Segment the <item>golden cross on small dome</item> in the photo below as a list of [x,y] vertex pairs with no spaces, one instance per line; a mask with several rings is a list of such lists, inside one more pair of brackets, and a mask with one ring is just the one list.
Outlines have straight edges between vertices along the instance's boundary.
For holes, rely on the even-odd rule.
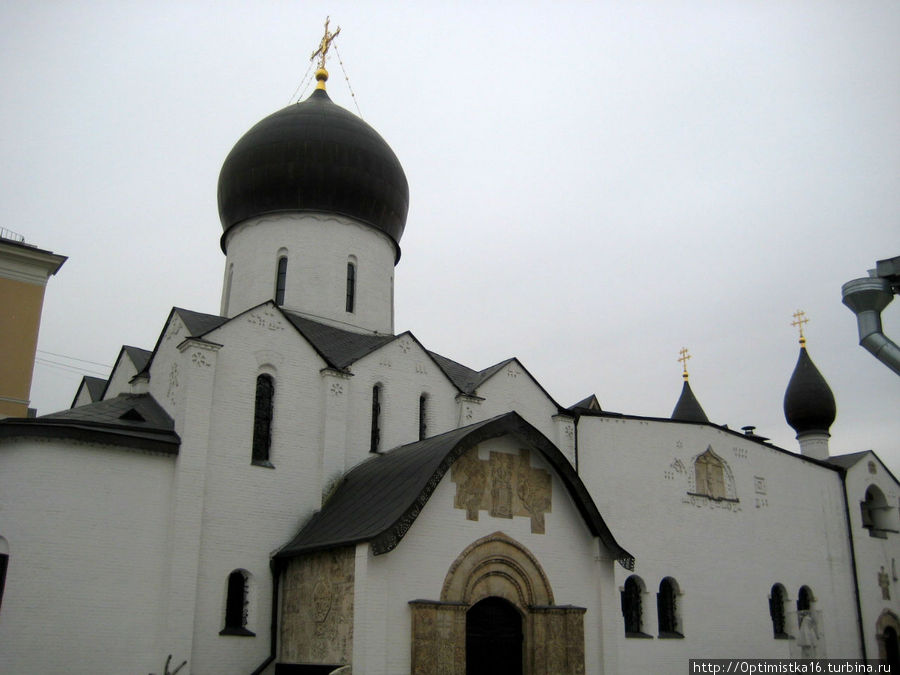
[[798,327],[800,337],[799,342],[801,346],[805,346],[806,341],[804,336],[803,329],[804,324],[808,323],[809,319],[806,317],[806,313],[803,311],[798,309],[793,315],[794,319],[790,325]]
[[683,378],[686,382],[688,379],[687,362],[691,357],[686,347],[683,347],[680,351],[680,356],[677,360],[683,364]]
[[340,26],[333,34],[329,30],[330,17],[326,17],[324,35],[317,50],[311,54],[310,61],[319,56],[319,66],[316,74],[316,78],[318,82],[317,89],[325,89],[325,82],[328,78],[328,74],[325,68],[327,53],[332,43],[341,31]]

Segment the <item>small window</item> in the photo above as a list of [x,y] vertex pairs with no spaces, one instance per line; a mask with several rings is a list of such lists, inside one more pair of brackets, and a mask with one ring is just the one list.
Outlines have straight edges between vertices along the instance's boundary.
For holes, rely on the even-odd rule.
[[803,585],[799,591],[796,606],[798,612],[811,611],[814,599],[811,589],[807,586]]
[[695,492],[700,495],[704,495],[716,499],[726,499],[724,463],[709,449],[695,459]]
[[774,637],[777,639],[788,639],[788,635],[786,631],[785,610],[785,604],[786,592],[784,587],[780,584],[776,583],[772,588],[770,593],[769,602],[770,615],[772,623]]
[[377,383],[373,388],[372,395],[370,452],[378,452],[380,444],[380,424],[381,402],[381,385]]
[[254,636],[255,634],[247,629],[248,609],[248,574],[242,570],[235,570],[228,575],[225,608],[225,626],[219,635],[231,635]]
[[0,607],[2,607],[2,600],[4,591],[9,558],[9,551],[7,542],[5,538],[0,537]]
[[257,377],[253,434],[252,463],[267,466],[272,466],[269,462],[270,454],[274,405],[274,380],[269,374],[262,374]]
[[347,262],[346,283],[346,303],[345,307],[346,311],[351,313],[354,312],[355,302],[356,272],[356,266],[354,262]]
[[424,440],[427,436],[427,395],[421,394],[419,400],[419,440]]
[[869,532],[870,536],[880,538],[887,538],[888,532],[897,532],[897,526],[893,512],[881,490],[876,485],[870,485],[866,491],[864,500],[860,504],[862,524]]
[[643,632],[643,615],[642,599],[644,588],[643,582],[635,575],[631,575],[625,582],[621,595],[621,604],[626,637],[652,637]]
[[283,305],[285,297],[286,279],[287,268],[288,260],[286,256],[283,256],[278,259],[275,289],[275,303],[278,305]]
[[670,577],[666,577],[660,582],[659,591],[657,597],[658,628],[659,638],[681,638],[683,635],[678,617],[677,597],[678,591],[676,581]]

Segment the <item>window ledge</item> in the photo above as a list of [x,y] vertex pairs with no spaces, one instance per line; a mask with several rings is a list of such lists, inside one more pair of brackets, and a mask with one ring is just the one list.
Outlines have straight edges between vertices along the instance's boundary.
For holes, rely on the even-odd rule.
[[250,637],[254,637],[257,635],[255,633],[243,627],[226,627],[218,634],[221,636],[235,636]]
[[775,633],[774,635],[774,639],[779,640],[788,640],[792,639],[791,636],[785,633]]
[[678,632],[661,632],[658,636],[659,639],[684,639],[684,635]]
[[250,465],[257,466],[266,468],[275,469],[275,467],[272,463],[267,460],[252,460]]
[[740,500],[735,498],[720,497],[716,497],[708,494],[692,492],[688,491],[687,494],[691,496],[700,497],[719,502],[739,503]]
[[626,631],[625,636],[626,638],[649,639],[653,639],[653,636],[642,632],[630,632]]

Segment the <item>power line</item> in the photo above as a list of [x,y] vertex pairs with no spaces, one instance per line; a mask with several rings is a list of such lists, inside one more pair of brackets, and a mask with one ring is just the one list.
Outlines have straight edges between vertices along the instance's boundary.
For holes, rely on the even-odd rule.
[[47,351],[38,349],[37,352],[71,360],[90,364],[100,366],[108,369],[112,367],[108,364],[102,363],[79,358],[57,353]]

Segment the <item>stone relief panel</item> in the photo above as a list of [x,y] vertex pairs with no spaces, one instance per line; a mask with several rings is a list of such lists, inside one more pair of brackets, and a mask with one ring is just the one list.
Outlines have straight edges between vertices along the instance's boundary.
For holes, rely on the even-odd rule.
[[268,307],[262,307],[247,314],[247,322],[255,326],[273,331],[280,330],[284,330],[284,326],[279,313],[273,309]]
[[409,602],[412,612],[412,675],[466,675],[465,653],[466,612],[468,606],[461,603],[447,603],[420,601]]
[[529,450],[521,449],[517,455],[491,452],[488,460],[479,460],[477,448],[473,448],[455,462],[451,469],[451,481],[457,484],[457,491],[454,500],[454,507],[466,511],[467,520],[479,520],[479,511],[486,511],[493,517],[510,519],[519,516],[531,518],[531,532],[543,534],[545,530],[544,515],[552,510],[552,480],[549,472],[531,467]]
[[298,557],[289,563],[284,575],[281,660],[290,663],[330,664],[350,664],[352,658],[354,579],[354,547],[347,547]]

